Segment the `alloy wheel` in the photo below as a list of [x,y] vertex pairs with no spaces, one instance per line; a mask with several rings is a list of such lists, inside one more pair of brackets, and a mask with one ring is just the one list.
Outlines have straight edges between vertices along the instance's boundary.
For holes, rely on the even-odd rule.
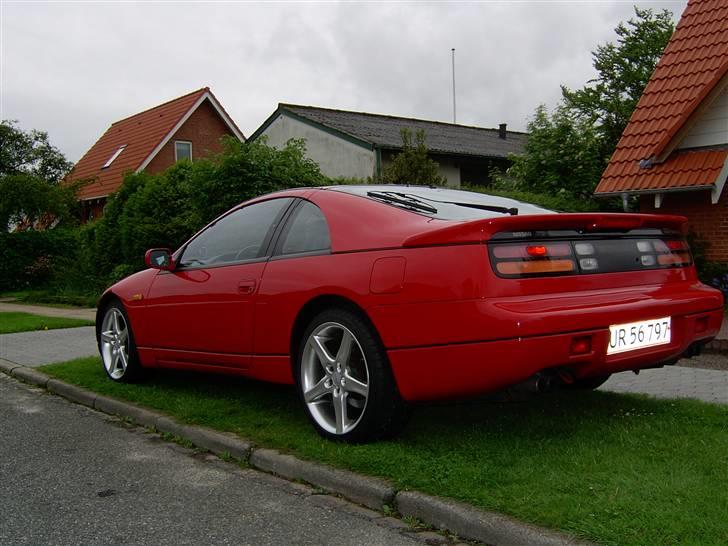
[[104,365],[109,376],[113,379],[119,379],[123,377],[129,364],[129,332],[127,323],[125,318],[121,311],[114,307],[110,307],[103,319],[100,337],[101,353]]
[[358,424],[364,415],[369,395],[369,373],[365,355],[357,339],[349,329],[337,322],[326,322],[315,328],[306,341],[301,362],[301,383],[304,400],[312,416],[319,426],[331,434],[342,435],[352,431]]

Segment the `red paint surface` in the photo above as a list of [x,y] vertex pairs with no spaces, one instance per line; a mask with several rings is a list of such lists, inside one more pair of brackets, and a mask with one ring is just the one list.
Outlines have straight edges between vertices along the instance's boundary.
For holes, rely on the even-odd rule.
[[[549,367],[567,367],[577,378],[650,366],[680,355],[694,340],[713,338],[721,326],[723,298],[719,292],[699,283],[693,267],[618,273],[522,279],[498,278],[492,270],[484,241],[500,230],[511,231],[543,222],[550,227],[618,225],[626,220],[625,215],[588,214],[517,217],[463,223],[434,220],[360,197],[329,190],[298,190],[277,194],[307,198],[321,207],[331,229],[332,253],[301,255],[212,268],[170,272],[147,270],[123,280],[109,289],[127,308],[144,365],[235,373],[269,381],[292,383],[290,356],[300,341],[293,336],[297,318],[309,303],[333,297],[355,306],[371,321],[387,350],[400,393],[408,400],[447,398],[481,393],[508,386]],[[671,315],[673,323],[671,344],[606,357],[608,326]],[[682,218],[630,214],[630,221],[644,225],[682,227]],[[587,354],[572,355],[573,338],[591,338],[591,349]],[[241,282],[254,286],[252,293],[240,289]],[[130,300],[135,293],[145,296],[139,301]]]

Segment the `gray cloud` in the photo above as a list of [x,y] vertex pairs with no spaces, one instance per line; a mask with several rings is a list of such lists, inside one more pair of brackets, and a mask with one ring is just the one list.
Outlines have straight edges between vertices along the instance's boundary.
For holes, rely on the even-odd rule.
[[[18,119],[22,127],[48,130],[52,141],[75,162],[113,121],[208,84],[246,134],[252,133],[280,101],[451,121],[450,47],[456,47],[458,122],[489,127],[507,121],[510,128],[523,130],[538,103],[554,106],[560,97],[560,83],[576,88],[593,76],[590,52],[597,44],[614,39],[613,27],[632,16],[632,2],[533,2],[431,3],[401,2],[333,3],[60,3],[2,2],[2,72],[0,106],[2,119]],[[642,7],[671,9],[677,19],[686,4],[685,0],[641,2]]]

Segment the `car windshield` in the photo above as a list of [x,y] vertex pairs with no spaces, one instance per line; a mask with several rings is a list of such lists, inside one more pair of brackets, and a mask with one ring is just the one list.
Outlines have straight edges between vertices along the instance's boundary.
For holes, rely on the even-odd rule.
[[439,219],[450,220],[470,220],[518,215],[551,214],[556,212],[532,204],[508,198],[468,191],[445,188],[436,188],[420,186],[385,185],[347,185],[327,188],[362,196]]

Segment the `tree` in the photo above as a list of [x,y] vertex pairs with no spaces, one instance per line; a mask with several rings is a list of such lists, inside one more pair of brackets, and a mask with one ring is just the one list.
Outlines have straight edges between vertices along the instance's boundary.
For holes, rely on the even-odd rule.
[[401,134],[403,149],[385,169],[382,175],[382,181],[386,183],[399,184],[437,185],[438,186],[446,184],[447,180],[439,174],[439,164],[429,157],[427,152],[425,132],[419,129],[415,135],[415,143],[412,142],[412,133],[410,129],[402,128]]
[[72,221],[75,216],[77,205],[75,197],[75,186],[67,186],[51,185],[39,177],[28,174],[23,173],[0,177],[0,194],[2,198],[0,202],[0,231],[7,231],[8,227],[12,226],[19,230],[46,228],[59,222],[65,222]]
[[192,205],[203,224],[208,222],[238,203],[263,194],[286,188],[317,186],[329,182],[320,171],[318,164],[305,156],[305,140],[290,139],[283,148],[279,149],[268,146],[264,138],[251,142],[243,143],[233,138],[224,138],[224,152],[208,161],[195,163],[190,185],[190,197]]
[[51,145],[46,132],[35,130],[24,132],[16,126],[17,122],[4,120],[0,122],[0,177],[22,174],[32,175],[52,185],[58,184],[73,166],[58,149]]
[[590,200],[594,208],[613,209],[616,201],[608,199],[592,200],[593,192],[650,77],[673,31],[672,15],[665,10],[656,14],[652,11],[635,8],[635,18],[616,26],[617,42],[600,45],[592,54],[597,76],[582,88],[572,91],[562,85],[562,100],[550,115],[543,105],[538,107],[529,125],[530,137],[523,154],[512,158],[514,163],[505,176],[501,173],[494,176],[499,187],[553,194],[557,192],[573,198]]
[[599,74],[582,88],[573,91],[562,85],[563,102],[570,112],[595,125],[601,138],[602,152],[607,157],[611,155],[655,68],[674,30],[672,15],[667,9],[656,13],[649,9],[642,10],[634,7],[636,18],[629,20],[626,25],[622,22],[614,29],[618,37],[617,42],[600,45],[592,53],[594,67]]
[[142,172],[128,174],[119,190],[110,196],[103,217],[82,229],[82,265],[95,276],[114,280],[142,268],[144,251],[153,247],[177,248],[202,227],[219,215],[241,202],[265,193],[288,188],[322,185],[328,181],[321,173],[317,164],[305,157],[304,142],[292,140],[282,149],[269,148],[263,139],[246,144],[231,138],[225,140],[223,153],[209,159],[177,163],[162,173],[154,174]]
[[537,108],[534,118],[528,125],[529,137],[525,147],[525,153],[515,159],[513,166],[509,169],[509,173],[517,182],[520,189],[551,195],[566,195],[582,199],[591,199],[595,180],[599,180],[603,167],[600,151],[600,144],[597,132],[591,123],[572,116],[569,110],[563,106],[557,108],[551,116],[542,104]]
[[77,185],[63,186],[58,183],[72,166],[62,153],[49,143],[47,133],[35,130],[25,132],[16,127],[16,123],[11,121],[1,121],[0,126],[0,194],[3,198],[0,202],[0,230],[5,231],[11,226],[17,229],[32,229],[43,228],[73,219],[77,207],[74,195]]

